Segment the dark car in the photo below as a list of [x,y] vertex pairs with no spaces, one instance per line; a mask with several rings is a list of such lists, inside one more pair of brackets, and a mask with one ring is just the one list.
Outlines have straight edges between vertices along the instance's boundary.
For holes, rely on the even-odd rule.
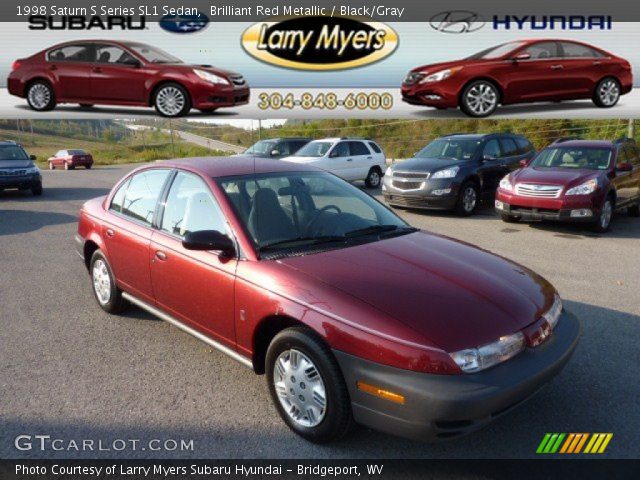
[[393,164],[385,173],[382,191],[385,200],[392,206],[408,208],[446,210],[452,210],[461,215],[469,215],[473,214],[483,195],[490,195],[493,201],[493,194],[501,179],[508,173],[520,167],[522,162],[531,159],[535,154],[535,149],[525,137],[518,135],[497,133],[499,134],[460,134],[450,135],[434,140],[408,160]]
[[29,190],[36,196],[42,195],[43,191],[41,172],[35,164],[36,157],[33,155],[28,155],[22,146],[12,141],[0,141],[0,190],[10,189]]
[[32,109],[39,111],[51,110],[59,103],[78,103],[85,108],[97,104],[143,106],[154,106],[160,115],[174,117],[186,115],[192,107],[206,113],[222,107],[231,107],[249,103],[249,87],[242,75],[207,65],[190,65],[155,47],[138,42],[102,40],[79,40],[54,46],[26,58],[15,61],[8,79],[8,89],[10,94],[25,98]]
[[277,411],[291,429],[310,441],[325,442],[341,438],[354,422],[398,435],[428,440],[449,439],[478,429],[535,393],[561,371],[577,345],[580,327],[576,317],[563,309],[559,295],[549,282],[526,268],[472,246],[413,228],[375,199],[336,176],[313,167],[275,160],[240,157],[184,159],[144,166],[126,175],[108,195],[85,202],[79,216],[77,247],[86,264],[97,303],[107,312],[119,312],[127,300],[216,348],[267,379],[267,385]]
[[591,99],[599,107],[612,107],[618,102],[620,95],[630,92],[632,88],[632,70],[629,62],[597,47],[576,41],[549,39],[515,41],[492,47],[462,60],[452,61],[418,67],[409,72],[402,86],[403,100],[411,104],[431,106],[442,109],[460,107],[468,116],[483,117],[492,114],[499,104],[507,105],[516,103],[581,99]]
[[93,158],[91,154],[81,149],[72,149],[68,150],[60,150],[54,155],[47,160],[48,166],[51,171],[57,168],[63,168],[66,170],[72,170],[79,166],[81,166],[87,169],[91,169],[93,165]]
[[501,182],[494,201],[496,209],[504,221],[511,222],[522,220],[548,220],[590,223],[597,232],[604,232],[608,230],[615,210],[627,209],[629,214],[636,217],[640,215],[640,154],[635,141],[625,138],[614,142],[608,141],[574,140],[567,139],[554,143],[542,150],[526,167],[507,176]]
[[293,155],[301,148],[312,140],[311,138],[301,137],[295,137],[291,138],[277,138],[260,140],[246,150],[242,153],[235,156],[249,156],[263,158],[282,158]]

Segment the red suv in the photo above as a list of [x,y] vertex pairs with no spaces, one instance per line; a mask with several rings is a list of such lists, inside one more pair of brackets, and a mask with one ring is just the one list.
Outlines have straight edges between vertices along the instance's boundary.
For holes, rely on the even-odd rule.
[[544,101],[556,101],[591,98],[598,107],[612,107],[618,102],[620,95],[630,92],[632,88],[632,72],[629,62],[599,48],[575,41],[544,39],[515,41],[492,47],[462,60],[446,62],[418,67],[407,74],[402,87],[403,100],[411,104],[431,106],[441,109],[459,107],[466,114],[473,117],[484,117],[493,113],[499,104],[508,104]]
[[61,150],[47,160],[48,166],[51,171],[59,167],[68,170],[74,170],[77,166],[81,166],[87,169],[91,169],[93,165],[93,159],[92,155],[81,149],[73,149],[69,150]]
[[354,422],[391,433],[419,439],[448,439],[479,428],[531,395],[561,371],[577,344],[580,328],[577,318],[565,310],[554,287],[532,271],[470,245],[414,229],[372,197],[338,177],[310,166],[268,159],[256,162],[250,157],[189,159],[158,163],[135,170],[118,183],[109,195],[86,202],[81,210],[76,241],[88,269],[95,298],[102,309],[115,314],[129,301],[200,339],[260,374],[265,373],[270,394],[281,417],[293,431],[314,442],[324,442],[340,438]]
[[525,168],[518,170],[502,179],[496,194],[495,208],[505,222],[512,222],[520,220],[553,220],[591,223],[596,231],[605,233],[609,228],[614,210],[626,208],[631,216],[640,216],[640,156],[635,141],[628,139],[621,139],[615,142],[562,139],[542,150]]
[[85,108],[98,104],[142,106],[154,106],[160,115],[170,117],[185,116],[192,107],[204,112],[212,112],[221,107],[230,107],[249,103],[249,88],[242,75],[206,65],[187,65],[177,58],[155,47],[138,42],[97,40],[67,42],[57,45],[37,53],[28,58],[15,61],[8,79],[9,93],[26,99],[32,109],[39,111],[51,110],[59,103],[78,103]]

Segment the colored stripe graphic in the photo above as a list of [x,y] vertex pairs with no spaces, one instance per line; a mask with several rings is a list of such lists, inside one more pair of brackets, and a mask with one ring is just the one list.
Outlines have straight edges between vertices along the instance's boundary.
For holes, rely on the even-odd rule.
[[553,454],[557,453],[564,454],[578,454],[582,453],[589,454],[600,454],[604,453],[613,436],[613,433],[571,433],[567,434],[563,433],[546,433],[543,438],[536,451],[539,454]]

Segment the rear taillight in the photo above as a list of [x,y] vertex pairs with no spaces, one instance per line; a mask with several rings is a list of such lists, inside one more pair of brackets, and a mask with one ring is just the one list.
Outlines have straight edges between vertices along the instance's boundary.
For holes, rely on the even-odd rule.
[[14,71],[20,67],[21,66],[20,61],[17,60],[13,62],[12,67],[12,71]]

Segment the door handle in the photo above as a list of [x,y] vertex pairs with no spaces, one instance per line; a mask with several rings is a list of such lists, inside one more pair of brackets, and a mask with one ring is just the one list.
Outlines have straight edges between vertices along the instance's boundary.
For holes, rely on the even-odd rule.
[[350,162],[352,161],[352,158],[349,158],[345,161]]
[[372,157],[370,156],[367,157],[368,160],[372,160]]
[[602,62],[600,61],[595,61],[594,60],[593,65],[601,65]]
[[167,254],[162,251],[156,251],[155,254],[156,258],[163,261],[167,259]]
[[564,68],[564,65],[559,64],[557,65],[552,65],[551,68],[550,66],[551,70],[560,70]]
[[107,229],[106,231],[106,235],[109,237],[113,237],[115,234],[114,230],[110,229]]
[[99,67],[94,67],[93,70],[93,72],[97,73],[101,73],[102,71],[103,70]]
[[55,65],[51,65],[50,68],[50,70],[54,71],[58,69],[59,68]]

